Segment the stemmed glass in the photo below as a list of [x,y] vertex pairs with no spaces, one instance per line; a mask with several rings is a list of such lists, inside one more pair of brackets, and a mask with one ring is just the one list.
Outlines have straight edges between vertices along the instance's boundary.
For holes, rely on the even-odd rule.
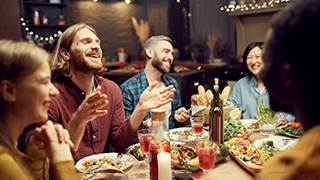
[[214,141],[208,140],[203,140],[205,141],[198,142],[196,146],[196,148],[198,155],[199,161],[199,165],[200,169],[202,169],[204,173],[204,176],[206,176],[207,172],[213,169],[215,164],[216,156],[217,145]]
[[190,121],[192,126],[192,130],[194,134],[195,134],[197,139],[198,139],[200,134],[201,134],[203,130],[203,126],[205,119],[204,115],[202,114],[194,114],[190,116]]
[[148,129],[141,129],[137,131],[138,135],[139,142],[140,144],[140,148],[142,152],[145,156],[144,161],[144,163],[140,165],[140,168],[144,169],[149,167],[149,160],[148,162],[149,156],[149,142],[148,138],[150,133],[150,130]]

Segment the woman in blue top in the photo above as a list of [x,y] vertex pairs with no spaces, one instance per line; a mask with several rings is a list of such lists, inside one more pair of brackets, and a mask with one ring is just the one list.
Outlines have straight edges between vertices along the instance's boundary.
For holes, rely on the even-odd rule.
[[[259,73],[263,65],[262,56],[262,49],[265,43],[261,42],[253,42],[248,45],[244,51],[243,56],[243,66],[245,73],[246,71],[246,76],[237,81],[232,89],[228,100],[233,103],[235,107],[240,107],[246,110],[242,115],[241,119],[256,119],[257,115],[256,96],[269,96],[264,84],[260,78]],[[286,114],[286,120],[290,121],[294,121],[295,117],[289,114]]]

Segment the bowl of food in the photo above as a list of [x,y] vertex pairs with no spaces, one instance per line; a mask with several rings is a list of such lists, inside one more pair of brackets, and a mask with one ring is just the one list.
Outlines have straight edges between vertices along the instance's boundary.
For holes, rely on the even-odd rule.
[[259,130],[259,126],[258,121],[257,119],[240,119],[240,121],[245,128],[251,128],[255,131]]
[[[171,164],[174,168],[176,170],[186,170],[192,172],[197,172],[202,170],[199,167],[199,161],[196,149],[195,147],[197,143],[197,141],[189,141],[184,143],[176,142],[171,144],[170,155],[171,153]],[[228,150],[227,146],[221,143],[216,142],[218,146],[217,150],[215,164],[219,163],[223,161],[227,158],[228,154]]]
[[228,121],[224,122],[224,140],[228,140],[234,137],[242,138],[247,139],[250,137],[253,132],[253,128],[249,127],[245,127],[240,120],[236,120],[230,119]]

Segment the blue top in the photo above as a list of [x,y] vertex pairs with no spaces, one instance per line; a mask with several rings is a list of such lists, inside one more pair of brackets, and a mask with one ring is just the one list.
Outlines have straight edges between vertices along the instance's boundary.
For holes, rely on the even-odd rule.
[[[126,117],[130,116],[136,106],[143,91],[148,88],[149,84],[143,68],[139,73],[130,78],[120,85],[120,88],[122,92],[124,107]],[[171,113],[169,119],[169,129],[171,129],[177,127],[180,123],[176,121],[175,120],[174,118],[175,110],[181,107],[182,107],[179,90],[177,81],[173,78],[165,74],[162,74],[161,78],[165,86],[173,85],[175,89],[174,95],[172,96],[173,100],[171,103]],[[149,111],[146,116],[145,115],[144,120],[151,118],[151,114]]]
[[[237,81],[232,89],[230,94],[227,100],[233,103],[235,107],[241,107],[243,111],[245,109],[247,110],[242,114],[241,118],[244,119],[257,119],[257,115],[256,96],[269,96],[269,95],[266,89],[265,89],[260,92],[257,85],[257,81],[253,75],[250,79],[247,75]],[[292,121],[296,120],[294,116],[290,114],[286,114],[286,118],[288,121]]]

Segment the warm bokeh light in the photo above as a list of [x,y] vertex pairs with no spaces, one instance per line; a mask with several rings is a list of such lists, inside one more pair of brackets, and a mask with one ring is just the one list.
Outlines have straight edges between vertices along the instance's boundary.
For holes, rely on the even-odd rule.
[[121,0],[123,1],[127,4],[133,3],[135,1],[133,0]]

